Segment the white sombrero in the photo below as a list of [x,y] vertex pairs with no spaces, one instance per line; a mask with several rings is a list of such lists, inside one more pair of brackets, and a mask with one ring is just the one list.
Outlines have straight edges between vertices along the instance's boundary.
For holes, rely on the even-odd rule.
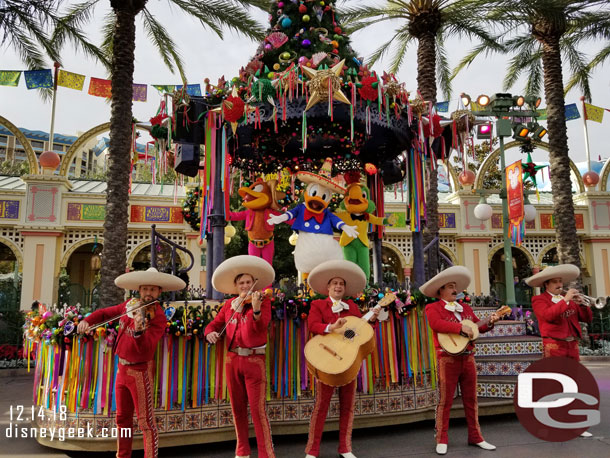
[[328,283],[334,278],[342,278],[346,284],[346,296],[350,296],[354,297],[362,292],[366,284],[367,279],[362,269],[356,263],[345,260],[332,260],[321,263],[311,271],[307,280],[310,286],[317,294],[328,295]]
[[181,279],[173,275],[159,272],[156,268],[151,267],[145,271],[135,271],[126,273],[119,276],[115,279],[116,286],[128,290],[138,290],[141,285],[148,285],[159,286],[164,291],[175,291],[183,289],[186,287],[186,283]]
[[332,178],[332,159],[327,158],[320,169],[319,174],[307,171],[296,172],[296,178],[305,183],[317,183],[337,193],[345,193],[345,188]]
[[266,287],[273,282],[275,276],[275,272],[273,268],[268,262],[261,258],[249,255],[238,255],[230,258],[222,262],[213,273],[212,282],[213,287],[218,291],[227,294],[234,294],[239,293],[234,282],[236,277],[241,274],[248,274],[258,281],[254,289],[259,290]]
[[526,284],[532,287],[541,287],[545,281],[555,278],[561,278],[563,283],[569,282],[577,278],[580,274],[580,270],[576,265],[568,264],[546,267],[544,270],[530,277],[525,280]]
[[471,281],[471,273],[466,267],[460,266],[453,266],[444,270],[435,276],[419,288],[424,295],[435,298],[439,298],[439,291],[442,286],[451,282],[455,282],[457,291],[463,291],[468,287]]

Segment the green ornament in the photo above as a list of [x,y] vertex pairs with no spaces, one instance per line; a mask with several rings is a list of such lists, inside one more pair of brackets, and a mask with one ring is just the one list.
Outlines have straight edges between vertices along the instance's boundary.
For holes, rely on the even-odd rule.
[[281,53],[280,57],[283,59],[289,59],[290,57],[290,53],[288,52],[285,52]]
[[305,22],[309,22],[310,20],[310,16],[306,14],[302,16],[302,21]]

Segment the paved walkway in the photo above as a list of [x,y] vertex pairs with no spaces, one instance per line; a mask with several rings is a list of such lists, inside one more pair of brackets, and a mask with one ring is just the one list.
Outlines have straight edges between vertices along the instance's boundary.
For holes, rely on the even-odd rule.
[[[585,361],[586,365],[596,377],[600,388],[602,412],[600,424],[590,429],[595,437],[588,439],[578,438],[565,443],[548,443],[531,436],[519,423],[514,414],[481,418],[482,431],[487,441],[496,445],[498,449],[492,453],[466,445],[467,429],[464,419],[452,420],[449,433],[449,457],[526,458],[553,458],[610,457],[610,361]],[[422,423],[357,430],[353,438],[353,451],[360,458],[437,457],[434,452],[433,421],[427,421]],[[111,458],[115,453],[80,453],[59,451],[41,446],[32,438],[6,438],[6,431],[9,421],[9,409],[11,405],[31,405],[32,377],[20,375],[12,377],[0,377],[0,456],[23,457],[64,457]],[[185,457],[234,458],[234,442],[223,443],[161,449],[159,457]],[[303,435],[290,436],[278,436],[274,438],[275,447],[278,458],[303,458],[307,437]],[[320,458],[337,458],[338,432],[325,433]],[[134,457],[143,457],[142,452],[134,452]],[[253,452],[252,458],[257,455]]]

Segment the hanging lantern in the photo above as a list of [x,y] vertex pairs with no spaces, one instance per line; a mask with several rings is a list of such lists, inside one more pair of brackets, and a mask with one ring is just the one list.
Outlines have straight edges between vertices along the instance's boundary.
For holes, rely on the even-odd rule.
[[95,254],[91,257],[90,262],[90,266],[92,271],[99,271],[101,268],[101,258],[99,254]]

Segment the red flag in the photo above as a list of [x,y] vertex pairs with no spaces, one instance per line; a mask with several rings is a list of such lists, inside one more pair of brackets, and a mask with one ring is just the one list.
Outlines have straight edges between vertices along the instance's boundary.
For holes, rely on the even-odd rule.
[[88,92],[89,96],[90,95],[101,97],[110,98],[111,96],[111,82],[112,81],[98,78],[92,77],[90,79],[90,84]]

